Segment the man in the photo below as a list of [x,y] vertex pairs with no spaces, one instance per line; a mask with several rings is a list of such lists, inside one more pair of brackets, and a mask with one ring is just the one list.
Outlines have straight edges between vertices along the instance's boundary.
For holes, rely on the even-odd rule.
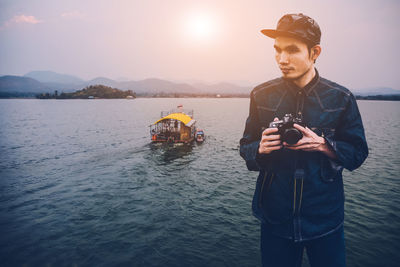
[[[345,266],[345,250],[343,229],[344,213],[344,196],[342,176],[342,169],[354,170],[359,167],[367,157],[368,150],[361,118],[355,98],[348,89],[320,76],[314,65],[321,52],[320,40],[321,32],[317,23],[311,18],[300,13],[284,15],[279,21],[276,30],[261,30],[264,35],[275,39],[275,57],[283,77],[266,82],[254,88],[250,95],[250,112],[246,123],[243,137],[240,141],[240,153],[250,171],[259,171],[252,207],[254,215],[261,220],[261,250],[263,266],[301,266],[304,248],[305,247],[311,266]],[[302,134],[302,138],[294,145],[283,141],[278,128],[269,128],[269,122],[284,118],[285,114],[290,114],[301,122],[292,126]]]

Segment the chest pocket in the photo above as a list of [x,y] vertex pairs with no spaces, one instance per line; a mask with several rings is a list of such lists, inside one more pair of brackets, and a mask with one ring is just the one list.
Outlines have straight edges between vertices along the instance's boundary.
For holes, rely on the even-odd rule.
[[267,96],[268,95],[257,95],[258,100],[257,103],[257,108],[260,122],[262,125],[262,127],[268,127],[270,122],[273,121],[274,117],[276,117],[277,112],[282,103],[283,100],[286,94],[286,92],[282,93],[279,93],[275,92],[277,93],[272,93]]
[[[315,92],[314,93],[317,98],[321,108],[324,112],[332,112],[343,111],[345,108],[345,103],[348,101],[343,101],[343,97],[340,97],[336,94],[328,94],[324,97],[319,95]],[[349,95],[346,96],[349,97]]]

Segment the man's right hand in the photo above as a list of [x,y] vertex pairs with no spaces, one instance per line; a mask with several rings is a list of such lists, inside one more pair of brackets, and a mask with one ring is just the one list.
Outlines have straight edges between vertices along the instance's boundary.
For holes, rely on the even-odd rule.
[[[259,154],[268,154],[272,152],[273,151],[278,150],[282,148],[282,145],[279,134],[272,134],[278,132],[278,128],[268,128],[263,131],[258,151]],[[275,118],[274,121],[278,121],[278,118]]]

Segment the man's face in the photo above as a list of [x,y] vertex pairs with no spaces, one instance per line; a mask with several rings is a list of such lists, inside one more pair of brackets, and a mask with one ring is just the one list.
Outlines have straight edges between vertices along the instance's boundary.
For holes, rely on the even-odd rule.
[[301,78],[304,74],[312,68],[314,64],[314,61],[309,53],[307,45],[303,42],[297,39],[289,37],[280,36],[275,38],[275,42],[274,46],[275,50],[275,58],[282,73],[283,77],[287,79],[294,80]]

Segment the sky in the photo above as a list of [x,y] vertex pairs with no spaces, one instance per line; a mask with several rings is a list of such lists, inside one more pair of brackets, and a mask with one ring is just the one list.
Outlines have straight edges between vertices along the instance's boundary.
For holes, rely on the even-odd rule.
[[304,0],[300,1],[290,0],[271,1],[267,0],[204,0],[200,1],[180,0],[56,0],[0,0],[0,75],[22,75],[35,70],[48,70],[77,76],[87,80],[102,76],[114,79],[139,80],[149,78],[158,78],[172,81],[189,82],[199,81],[209,83],[230,82],[251,87],[281,75],[274,59],[273,40],[261,34],[260,29],[275,28],[279,18],[288,13],[303,13],[315,19],[322,30],[322,53],[317,62],[316,66],[321,76],[352,89],[379,87],[389,87],[400,90],[399,62],[400,27],[400,1],[394,0]]

